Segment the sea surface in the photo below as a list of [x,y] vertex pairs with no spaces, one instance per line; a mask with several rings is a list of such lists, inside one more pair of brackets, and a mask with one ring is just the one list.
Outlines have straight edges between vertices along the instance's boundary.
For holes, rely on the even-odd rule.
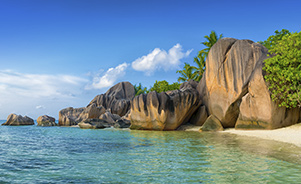
[[283,143],[233,135],[226,133],[207,133],[170,131],[165,132],[151,131],[136,131],[112,129],[96,130],[84,130],[77,128],[60,127],[14,126],[0,126],[0,183],[133,183],[257,183],[301,183],[301,149],[292,145]]

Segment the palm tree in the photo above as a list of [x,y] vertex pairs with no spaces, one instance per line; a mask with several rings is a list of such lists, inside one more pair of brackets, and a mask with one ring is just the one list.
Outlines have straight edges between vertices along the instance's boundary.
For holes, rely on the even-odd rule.
[[194,58],[194,64],[195,62],[197,66],[195,67],[196,66],[192,66],[195,70],[194,72],[196,76],[195,81],[200,81],[205,70],[205,61],[206,59],[204,55],[197,55],[199,56]]
[[209,36],[207,35],[203,37],[208,40],[204,42],[201,43],[207,47],[207,48],[204,49],[200,51],[198,56],[203,55],[207,58],[209,51],[214,44],[220,39],[223,37],[223,34],[219,34],[221,35],[218,37],[215,31],[211,31],[211,32]]
[[187,63],[186,62],[183,70],[179,70],[176,72],[181,74],[182,75],[178,78],[178,82],[182,82],[189,81],[191,79],[196,80],[196,76],[197,78],[196,74],[198,73],[194,72],[197,70],[195,68],[191,66]]
[[135,92],[135,96],[142,94],[144,94],[148,93],[148,91],[146,87],[143,88],[143,87],[140,82],[138,86],[137,84],[135,85],[134,86]]

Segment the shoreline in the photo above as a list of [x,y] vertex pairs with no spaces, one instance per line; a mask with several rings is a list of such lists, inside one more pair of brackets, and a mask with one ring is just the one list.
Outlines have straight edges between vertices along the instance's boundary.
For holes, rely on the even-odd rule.
[[301,123],[299,123],[288,127],[271,130],[235,130],[234,128],[228,129],[223,130],[225,131],[221,131],[221,133],[228,133],[243,136],[254,137],[263,139],[270,140],[287,143],[292,144],[296,146],[301,147]]

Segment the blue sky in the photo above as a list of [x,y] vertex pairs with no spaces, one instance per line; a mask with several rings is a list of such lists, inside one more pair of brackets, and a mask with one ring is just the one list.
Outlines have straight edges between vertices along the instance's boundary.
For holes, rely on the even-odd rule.
[[176,82],[179,75],[175,72],[184,66],[184,61],[191,64],[198,51],[204,48],[200,43],[205,41],[203,37],[213,30],[227,37],[232,37],[240,39],[249,39],[255,41],[264,40],[276,30],[287,29],[295,32],[300,30],[301,20],[300,1],[245,1],[159,0],[133,0],[129,1],[105,0],[0,0],[0,119],[5,119],[11,113],[27,115],[35,119],[41,115],[47,114],[57,118],[59,110],[68,106],[79,107],[85,106],[98,94],[104,93],[111,86],[121,81],[128,81],[134,84],[142,83],[143,86],[149,87],[157,80],[166,80],[170,82]]

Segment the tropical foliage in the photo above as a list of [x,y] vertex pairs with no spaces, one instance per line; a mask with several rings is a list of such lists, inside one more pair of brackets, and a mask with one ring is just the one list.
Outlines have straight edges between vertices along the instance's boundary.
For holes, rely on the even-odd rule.
[[206,41],[201,43],[206,47],[206,48],[200,51],[199,50],[198,56],[194,58],[194,63],[198,66],[192,66],[186,63],[183,69],[184,70],[179,70],[176,72],[181,74],[181,75],[178,79],[179,82],[183,82],[188,81],[191,79],[195,80],[196,81],[200,81],[205,70],[205,62],[208,55],[209,51],[214,44],[220,39],[224,36],[222,34],[218,36],[217,35],[215,31],[211,31],[210,35],[209,36],[207,35],[203,37],[207,40]]
[[134,85],[135,92],[135,96],[137,96],[141,94],[146,94],[150,92],[150,91],[154,91],[159,92],[157,93],[164,92],[178,89],[180,88],[180,84],[177,82],[170,84],[165,80],[161,81],[157,81],[157,79],[153,86],[151,86],[149,90],[145,87],[142,86],[140,82],[139,85]]
[[154,91],[159,92],[157,93],[164,92],[178,89],[180,88],[180,84],[176,82],[171,84],[170,84],[166,81],[165,80],[161,81],[157,81],[156,79],[156,81],[152,87],[151,87],[149,91]]
[[264,61],[265,65],[263,69],[266,71],[265,79],[268,83],[271,94],[272,99],[277,102],[279,106],[288,108],[301,107],[301,32],[297,33],[290,33],[286,30],[282,30],[281,32],[275,31],[276,35],[270,36],[267,41],[262,42],[270,47],[269,52],[276,56],[274,56]]
[[143,87],[140,82],[139,85],[134,85],[135,92],[135,96],[142,94],[145,94],[149,92],[146,87]]
[[275,46],[281,39],[282,41],[282,37],[286,35],[290,35],[291,34],[288,30],[284,29],[283,28],[280,32],[277,30],[275,31],[275,35],[270,36],[267,40],[263,41],[259,41],[259,43],[260,43],[264,46],[269,50]]
[[197,68],[193,67],[187,63],[185,63],[184,68],[183,70],[178,70],[177,73],[180,73],[181,76],[178,78],[178,82],[183,82],[191,80],[191,79],[196,80],[197,76],[196,77],[197,72],[196,74],[196,69]]

